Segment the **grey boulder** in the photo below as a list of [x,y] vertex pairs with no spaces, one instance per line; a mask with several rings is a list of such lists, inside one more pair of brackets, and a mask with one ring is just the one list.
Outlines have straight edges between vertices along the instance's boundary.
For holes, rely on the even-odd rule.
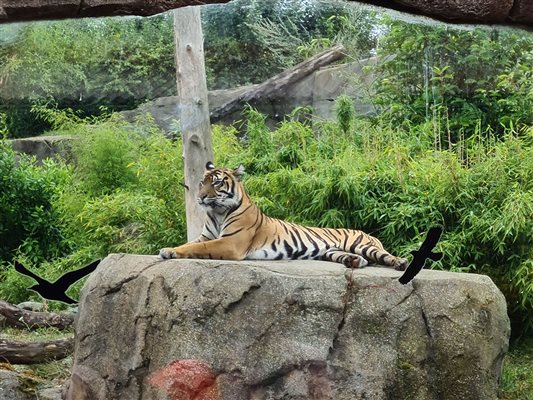
[[487,276],[423,270],[410,284],[402,285],[396,280],[402,273],[385,268],[371,267],[353,271],[332,263],[310,261],[250,262],[179,260],[159,261],[156,257],[114,254],[107,257],[91,275],[83,288],[76,325],[76,340],[73,371],[66,392],[68,399],[202,399],[206,400],[275,399],[330,399],[343,400],[374,399],[496,399],[503,356],[507,352],[510,329],[504,297]]

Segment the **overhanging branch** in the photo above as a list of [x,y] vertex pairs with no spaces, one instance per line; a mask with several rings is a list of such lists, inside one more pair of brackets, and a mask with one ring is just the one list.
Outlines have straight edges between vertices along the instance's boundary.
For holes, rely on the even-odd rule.
[[[34,20],[128,15],[149,16],[181,7],[229,2],[229,0],[85,0],[0,0],[0,22],[12,22]],[[416,0],[345,0],[354,2],[365,3],[418,15],[422,15],[449,22],[457,22],[479,24],[489,23],[508,24],[519,24],[523,27],[533,27],[533,6],[530,0],[489,0],[467,1],[445,0],[434,1]]]

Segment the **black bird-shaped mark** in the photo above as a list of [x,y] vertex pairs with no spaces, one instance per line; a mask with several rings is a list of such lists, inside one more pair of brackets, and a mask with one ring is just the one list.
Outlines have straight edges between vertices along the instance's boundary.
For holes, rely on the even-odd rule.
[[433,248],[435,247],[439,240],[444,229],[440,227],[432,227],[428,232],[426,238],[418,251],[412,251],[413,259],[402,276],[399,278],[399,282],[405,285],[409,282],[421,271],[424,266],[426,259],[430,259],[434,261],[438,261],[443,257],[443,253],[439,252],[432,252]]
[[69,304],[76,304],[78,302],[69,297],[65,293],[70,286],[82,278],[88,275],[94,271],[100,262],[102,260],[97,260],[84,267],[67,273],[52,283],[38,276],[16,260],[14,264],[16,271],[22,274],[32,278],[38,283],[28,288],[28,290],[32,290],[39,293],[44,299],[60,301]]

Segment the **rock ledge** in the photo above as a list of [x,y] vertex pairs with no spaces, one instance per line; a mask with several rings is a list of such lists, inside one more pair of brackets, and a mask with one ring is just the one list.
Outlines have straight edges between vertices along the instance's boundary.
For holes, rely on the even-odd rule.
[[[73,370],[66,397],[72,399],[285,399],[418,399],[496,399],[503,356],[507,350],[510,328],[503,296],[487,276],[433,271],[424,271],[405,287],[396,280],[401,273],[384,268],[370,267],[352,272],[337,264],[316,261],[256,262],[181,260],[158,261],[157,257],[113,254],[106,258],[89,278],[82,292],[76,328],[77,335]],[[200,367],[194,372],[177,369],[196,362]],[[212,372],[212,377],[198,378],[200,371]]]

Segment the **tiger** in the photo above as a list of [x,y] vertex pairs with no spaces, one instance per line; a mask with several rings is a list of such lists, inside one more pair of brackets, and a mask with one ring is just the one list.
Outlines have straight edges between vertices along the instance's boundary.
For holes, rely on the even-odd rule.
[[292,260],[299,259],[322,260],[339,263],[350,268],[360,268],[373,263],[395,268],[397,270],[405,270],[408,264],[406,259],[394,256],[385,250],[381,242],[376,238],[359,230],[309,227],[270,217],[264,214],[252,200],[246,191],[242,182],[244,168],[241,164],[237,169],[217,168],[210,160],[205,167],[205,172],[201,181],[197,201],[207,214],[201,235],[195,240],[177,247],[160,249],[159,255],[160,259],[182,258],[236,260]]

